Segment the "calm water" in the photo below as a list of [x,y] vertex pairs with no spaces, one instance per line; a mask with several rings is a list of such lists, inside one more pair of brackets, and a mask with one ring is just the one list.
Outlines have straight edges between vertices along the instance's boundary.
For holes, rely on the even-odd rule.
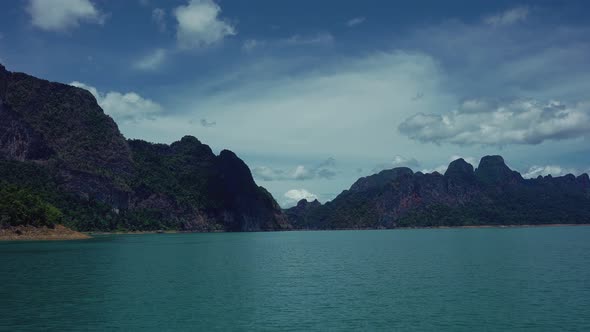
[[473,229],[195,234],[139,235],[102,236],[89,241],[56,242],[0,243],[0,330],[153,330],[393,330],[542,330],[590,330],[590,227],[553,227],[547,228]]

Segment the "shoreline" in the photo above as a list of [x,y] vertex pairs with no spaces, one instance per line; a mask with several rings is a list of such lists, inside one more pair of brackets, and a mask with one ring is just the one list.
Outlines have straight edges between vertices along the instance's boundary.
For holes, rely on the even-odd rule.
[[436,226],[414,227],[408,227],[390,228],[393,229],[446,229],[463,228],[467,229],[490,228],[526,228],[549,227],[556,227],[565,226],[569,227],[574,226],[590,226],[590,224],[525,224],[521,225],[477,225],[455,226]]
[[80,232],[75,231],[62,225],[57,225],[53,228],[49,228],[45,226],[41,227],[35,227],[26,225],[28,226],[13,226],[0,229],[0,241],[54,241],[77,240],[82,240],[91,239],[91,236]]
[[413,227],[379,228],[349,228],[327,229],[301,229],[279,230],[247,232],[213,231],[200,231],[193,232],[189,231],[169,230],[147,231],[126,231],[104,232],[81,232],[75,231],[62,225],[56,225],[55,228],[26,226],[19,226],[0,229],[0,241],[52,241],[83,240],[90,239],[96,236],[119,235],[169,234],[213,233],[236,233],[281,232],[294,232],[299,231],[303,232],[312,231],[336,231],[375,230],[406,230],[429,229],[471,229],[494,228],[526,228],[549,227],[555,227],[590,226],[590,224],[529,224],[525,225],[479,225],[457,226],[435,226]]
[[435,226],[413,227],[380,228],[347,228],[325,229],[300,229],[278,230],[249,231],[243,232],[238,232],[218,230],[214,231],[183,231],[177,230],[155,231],[136,231],[96,232],[82,232],[90,236],[113,235],[131,235],[154,234],[181,234],[204,233],[256,233],[279,232],[315,231],[342,231],[365,230],[401,230],[424,229],[469,229],[492,228],[526,228],[549,227],[555,227],[590,226],[590,224],[528,224],[524,225],[478,225],[456,226]]
[[294,229],[291,231],[314,231],[351,230],[401,230],[424,229],[470,229],[493,228],[527,228],[550,227],[559,227],[563,226],[567,227],[576,226],[590,226],[590,224],[570,224],[533,224],[511,225],[474,225],[452,226],[425,226],[405,227],[383,228],[348,228],[326,229]]
[[118,231],[110,232],[96,231],[80,232],[89,236],[114,235],[132,235],[153,234],[166,234],[189,233],[203,233],[201,232],[188,232],[176,230],[161,230],[163,231],[157,230],[159,231]]

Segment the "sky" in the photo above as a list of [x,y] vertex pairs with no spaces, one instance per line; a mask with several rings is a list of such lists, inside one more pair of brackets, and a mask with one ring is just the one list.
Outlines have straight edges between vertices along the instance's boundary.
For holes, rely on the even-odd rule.
[[483,155],[502,154],[509,166],[527,177],[588,173],[590,166],[590,21],[587,17],[590,5],[587,1],[456,1],[326,0],[322,1],[230,0],[25,0],[0,2],[0,62],[8,69],[88,89],[107,114],[115,119],[126,138],[137,138],[159,143],[170,143],[191,134],[216,151],[233,150],[249,165],[257,183],[268,189],[282,206],[289,207],[302,198],[330,201],[357,179],[392,167],[407,166],[418,172],[443,172],[450,161],[462,157],[475,166]]

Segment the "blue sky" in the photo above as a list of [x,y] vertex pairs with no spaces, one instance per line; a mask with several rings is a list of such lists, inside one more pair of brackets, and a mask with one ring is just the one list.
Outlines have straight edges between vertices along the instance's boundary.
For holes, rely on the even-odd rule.
[[585,1],[374,1],[181,0],[177,1],[137,0],[31,0],[0,2],[0,62],[12,71],[23,71],[37,76],[90,89],[107,114],[115,118],[126,137],[169,143],[191,134],[218,151],[227,147],[240,155],[250,166],[258,183],[270,190],[281,205],[288,206],[300,198],[330,200],[358,178],[386,168],[406,165],[417,171],[443,171],[448,162],[461,155],[476,166],[481,155],[502,154],[510,166],[529,176],[587,172],[590,167],[589,141],[590,127],[590,23],[586,16],[590,5]]

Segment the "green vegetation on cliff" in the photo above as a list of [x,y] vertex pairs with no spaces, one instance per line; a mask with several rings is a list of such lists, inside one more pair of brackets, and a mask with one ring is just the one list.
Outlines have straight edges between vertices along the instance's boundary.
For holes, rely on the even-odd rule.
[[60,222],[63,216],[61,211],[54,206],[45,201],[37,195],[28,190],[11,185],[1,185],[0,190],[0,227],[11,225],[9,226],[31,225],[37,227],[45,226],[49,227],[53,227]]

